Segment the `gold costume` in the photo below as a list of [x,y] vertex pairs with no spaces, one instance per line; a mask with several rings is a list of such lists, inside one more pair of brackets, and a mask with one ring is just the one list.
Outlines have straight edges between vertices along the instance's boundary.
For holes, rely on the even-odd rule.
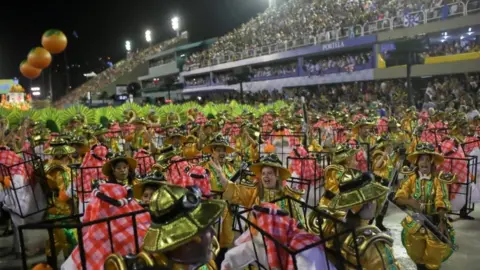
[[[449,258],[452,253],[452,249],[436,238],[427,230],[409,216],[407,216],[401,223],[403,228],[402,235],[402,242],[406,249],[408,254],[413,261],[418,264],[424,264],[429,269],[439,269],[442,262]],[[428,179],[420,179],[416,173],[412,173],[402,184],[400,188],[396,193],[395,199],[401,198],[404,199],[413,198],[421,203],[425,206],[424,214],[428,216],[436,215],[439,209],[450,210],[450,204],[447,185],[448,181],[435,177]],[[454,231],[449,224],[450,228],[450,237],[453,244],[455,240]]]
[[345,178],[353,179],[361,175],[361,172],[355,169],[347,168],[341,165],[330,165],[325,168],[325,186],[324,184],[325,191],[321,199],[319,205],[323,207],[327,207],[330,201],[339,191],[339,183]]
[[[229,182],[223,194],[223,198],[232,203],[241,205],[247,208],[250,208],[254,205],[258,205],[262,202],[270,202],[285,196],[289,196],[296,199],[300,200],[305,192],[292,189],[288,186],[282,187],[278,189],[263,189],[262,184],[257,182],[254,186],[249,186],[242,184],[238,184]],[[305,224],[304,220],[304,216],[299,205],[297,203],[293,203],[292,207],[293,213],[290,213],[292,217],[302,224]],[[290,212],[289,200],[281,200],[275,203],[275,204],[285,211]]]
[[[222,225],[219,242],[221,248],[228,248],[232,247],[234,238],[233,225],[233,217],[231,211],[227,206],[223,214],[223,220]],[[219,176],[216,173],[212,167],[209,162],[206,166],[210,173],[210,181],[212,193],[213,192],[220,194],[223,192],[223,187],[219,180]],[[223,173],[228,180],[234,175],[236,171],[232,166],[228,164],[223,164],[222,169]]]

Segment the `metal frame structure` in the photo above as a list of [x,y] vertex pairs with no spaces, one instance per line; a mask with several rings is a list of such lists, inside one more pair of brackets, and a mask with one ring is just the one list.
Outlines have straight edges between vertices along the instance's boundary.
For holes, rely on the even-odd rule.
[[[3,177],[10,177],[12,187],[4,190],[10,200],[13,200],[12,205],[18,206],[18,212],[11,210],[12,213],[22,218],[26,218],[38,214],[47,210],[51,206],[48,201],[49,189],[47,183],[42,160],[39,156],[26,152],[20,152],[23,158],[23,162],[9,166],[0,163],[0,175]],[[33,210],[28,211],[21,206],[18,192],[19,193],[25,191],[32,195],[35,206]],[[19,166],[22,166],[25,172],[25,184],[18,186],[13,179],[12,169]],[[37,194],[35,193],[37,185],[40,187],[42,194]],[[40,200],[45,201],[45,207],[39,206]],[[38,195],[43,195],[43,198],[37,198]]]
[[[307,185],[307,190],[305,190],[306,194],[306,201],[309,202],[310,196],[310,192],[313,190],[314,201],[317,203],[320,199],[322,195],[321,193],[321,189],[324,185],[324,178],[323,169],[319,163],[317,158],[311,157],[304,158],[296,157],[292,157],[288,156],[287,159],[287,168],[291,167],[290,166],[291,162],[296,161],[301,161],[302,170],[301,168],[302,173],[299,177],[295,177],[291,176],[291,178],[286,180],[292,188],[299,189],[295,187],[298,185]],[[314,179],[306,179],[303,174],[304,168],[307,164],[311,164],[312,161],[314,164],[319,165],[314,167],[314,173],[313,171]],[[317,169],[321,170],[320,173],[320,177],[317,178]]]
[[275,153],[278,155],[280,160],[282,161],[282,165],[285,166],[286,164],[286,159],[290,153],[285,153],[284,151],[284,147],[290,147],[292,148],[296,146],[290,146],[289,144],[285,144],[285,139],[294,138],[299,140],[299,142],[305,142],[307,139],[307,134],[303,132],[299,132],[301,133],[295,133],[288,135],[273,135],[269,133],[260,133],[260,134],[258,142],[258,148],[259,156],[261,156],[268,153],[262,151],[262,145],[264,145],[264,141],[263,143],[262,138],[266,141],[268,140],[272,140],[275,138],[280,138],[281,140],[281,152],[276,151]]
[[[456,161],[467,162],[467,177],[465,183],[454,183],[454,185],[459,185],[460,187],[458,192],[452,192],[452,185],[449,185],[449,194],[456,194],[465,196],[465,203],[463,208],[459,211],[450,211],[449,214],[463,216],[467,216],[474,211],[474,203],[472,203],[471,196],[472,196],[470,188],[471,184],[477,179],[477,171],[478,161],[476,156],[467,156],[464,158],[444,157],[444,162],[450,162],[450,168],[454,167],[453,166],[453,162]],[[465,192],[460,191],[461,187],[465,187]]]
[[[295,270],[300,270],[296,264],[296,255],[309,249],[321,246],[326,253],[331,258],[335,258],[335,268],[340,269],[361,269],[360,259],[358,255],[356,257],[356,265],[343,258],[341,250],[341,245],[335,244],[331,247],[327,247],[326,243],[331,241],[334,243],[341,243],[340,238],[346,237],[351,233],[356,240],[356,234],[355,229],[348,229],[344,221],[340,220],[301,201],[291,197],[286,196],[270,202],[275,203],[284,200],[288,200],[289,212],[293,213],[292,203],[298,203],[303,209],[307,209],[303,212],[314,212],[323,220],[328,220],[334,223],[335,234],[326,238],[322,230],[319,231],[319,236],[321,240],[302,249],[294,251],[257,226],[256,224],[250,221],[248,217],[252,215],[253,209],[246,209],[237,213],[239,224],[244,223],[247,227],[244,231],[248,229],[253,240],[252,230],[259,232],[261,234],[265,251],[267,248],[265,241],[267,239],[274,242],[277,250],[276,254],[279,254],[278,249],[285,251],[293,260]],[[272,269],[268,266],[262,265],[259,261],[259,257],[255,245],[253,245],[256,258],[256,262],[255,265],[249,265],[249,270],[257,269],[268,270]],[[359,252],[358,245],[355,243],[354,249],[357,255]],[[327,263],[325,269],[331,269]],[[338,231],[340,227],[346,228]],[[286,269],[284,265],[280,269]]]
[[[83,229],[96,224],[107,223],[109,241],[112,243],[113,237],[110,224],[113,220],[130,217],[132,220],[135,243],[135,249],[136,253],[140,252],[141,243],[138,243],[138,236],[136,215],[147,213],[146,209],[141,210],[124,214],[105,218],[83,223],[79,222],[80,215],[75,215],[67,217],[42,221],[38,223],[32,223],[19,226],[19,236],[21,251],[22,268],[25,270],[30,269],[27,264],[26,247],[25,245],[24,230],[47,230],[49,237],[48,244],[52,255],[56,253],[54,235],[54,230],[61,229],[76,229],[78,236],[78,243],[79,251],[82,267],[82,269],[87,269],[86,264],[86,257],[83,239]],[[51,256],[54,258],[47,258],[48,263],[54,270],[59,269],[56,256]],[[111,252],[116,253],[111,243]]]
[[[86,195],[90,195],[93,190],[93,181],[91,187],[84,187],[83,182],[83,177],[87,170],[91,170],[96,171],[97,178],[95,176],[92,180],[96,181],[99,180],[107,180],[103,175],[102,170],[102,166],[86,167],[82,167],[78,164],[70,164],[72,183],[70,189],[73,198],[71,201],[71,205],[74,214],[82,214],[77,212],[79,205],[75,205],[76,203],[80,204],[80,197],[83,205],[84,212],[86,208]],[[77,186],[78,182],[77,180],[82,181],[80,187]]]

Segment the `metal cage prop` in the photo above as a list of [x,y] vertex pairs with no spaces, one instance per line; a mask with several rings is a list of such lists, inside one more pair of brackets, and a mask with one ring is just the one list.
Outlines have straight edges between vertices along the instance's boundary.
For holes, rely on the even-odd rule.
[[137,151],[133,157],[137,162],[136,174],[140,177],[144,177],[148,174],[149,174],[151,170],[153,165],[155,164],[155,160],[154,156],[145,151]]
[[[78,164],[73,164],[69,166],[71,170],[71,175],[72,183],[70,186],[70,194],[72,194],[71,206],[73,210],[73,215],[78,214],[83,215],[84,212],[88,204],[91,194],[93,190],[93,185],[94,181],[107,180],[105,175],[103,174],[101,166],[87,167],[82,167]],[[87,183],[84,182],[85,178],[88,178]]]
[[442,167],[448,169],[443,172],[453,173],[451,174],[456,175],[457,179],[455,183],[449,185],[449,192],[452,209],[449,214],[458,215],[461,217],[467,217],[470,213],[474,211],[474,203],[472,203],[472,186],[475,182],[477,178],[478,158],[477,156],[466,156],[465,158],[445,157]]
[[[289,156],[287,159],[287,168],[292,170],[291,166],[300,166],[300,175],[293,175],[286,181],[292,188],[305,191],[306,195],[305,201],[309,204],[311,197],[312,193],[314,202],[312,205],[316,205],[321,197],[321,189],[324,184],[324,178],[323,169],[319,163],[317,157],[293,157]],[[326,157],[323,154],[321,157],[322,158]]]
[[[287,162],[287,157],[291,152],[293,148],[297,145],[306,143],[307,137],[306,133],[300,132],[302,133],[295,133],[288,135],[275,135],[268,133],[261,133],[259,137],[259,143],[258,147],[259,157],[268,153],[264,151],[265,143],[268,142],[275,146],[275,152],[278,156],[284,166],[286,166]],[[264,138],[265,142],[261,139]]]
[[23,158],[21,162],[8,166],[0,163],[0,175],[4,184],[4,194],[3,203],[4,207],[8,208],[11,213],[23,219],[36,215],[42,215],[51,205],[47,199],[50,195],[44,170],[43,163],[40,157],[26,152],[21,152],[20,154]]
[[[48,240],[45,247],[50,250],[50,254],[58,254],[55,243],[56,231],[63,230],[72,230],[76,231],[77,235],[80,260],[82,265],[81,269],[87,269],[87,256],[92,254],[87,254],[85,245],[83,238],[85,231],[89,226],[105,223],[107,224],[108,232],[108,238],[110,245],[111,253],[118,252],[114,248],[111,222],[116,220],[125,219],[125,220],[132,219],[135,250],[135,253],[139,253],[141,245],[138,241],[137,216],[148,212],[145,208],[141,210],[136,211],[83,223],[79,222],[80,215],[76,215],[68,217],[42,221],[42,222],[23,225],[19,227],[19,236],[21,251],[22,268],[25,270],[31,269],[28,264],[26,253],[26,248],[24,234],[25,230],[43,230],[48,232]],[[56,256],[46,256],[46,262],[54,269],[60,269]],[[70,254],[63,254],[66,257]]]
[[[255,216],[254,209],[246,209],[237,213],[238,218],[238,222],[243,224],[244,232],[248,231],[252,240],[255,234],[260,234],[262,240],[262,244],[256,243],[252,244],[255,257],[255,262],[246,268],[251,270],[256,269],[268,270],[272,269],[268,263],[269,256],[276,256],[281,265],[280,269],[292,269],[292,267],[288,268],[284,263],[287,257],[293,261],[293,269],[301,270],[297,264],[299,256],[303,252],[315,248],[321,247],[328,259],[322,269],[335,269],[330,265],[334,265],[336,269],[362,269],[358,254],[354,257],[355,262],[348,261],[342,256],[341,243],[351,233],[356,240],[356,233],[354,229],[348,229],[344,221],[338,219],[303,202],[287,196],[271,202],[272,203],[277,203],[283,200],[287,200],[290,207],[289,212],[292,213],[292,203],[296,203],[308,211],[301,211],[305,213],[310,213],[314,212],[321,223],[328,221],[332,223],[335,231],[333,235],[326,236],[322,230],[318,232],[319,240],[300,249],[294,250],[278,240],[278,239],[261,228],[250,218]],[[267,245],[267,241],[274,242],[275,250],[268,250],[268,246],[272,248],[272,245]],[[357,243],[355,243],[353,248],[359,255]],[[304,224],[298,224],[302,228]]]

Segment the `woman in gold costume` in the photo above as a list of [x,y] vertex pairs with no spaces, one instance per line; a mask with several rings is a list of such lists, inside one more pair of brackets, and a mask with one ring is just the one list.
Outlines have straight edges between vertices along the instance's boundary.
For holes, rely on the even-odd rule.
[[121,155],[117,155],[112,157],[109,161],[104,164],[102,168],[102,172],[108,179],[108,183],[116,183],[118,184],[132,186],[138,182],[135,178],[135,170],[137,166],[137,161],[131,158]]
[[340,144],[333,150],[333,154],[332,165],[327,166],[324,173],[325,177],[325,186],[324,184],[325,191],[320,200],[320,206],[328,206],[330,201],[338,192],[338,186],[339,182],[343,179],[349,179],[357,177],[362,173],[360,171],[355,169],[357,165],[356,157],[357,149],[354,149],[347,144]]
[[[241,205],[250,209],[255,204],[263,202],[272,202],[285,196],[289,196],[300,200],[305,192],[295,190],[283,184],[290,176],[290,172],[284,167],[276,154],[272,153],[265,156],[257,163],[252,165],[250,169],[259,180],[251,186],[239,183],[233,183],[228,180],[222,172],[221,166],[217,163],[212,163],[212,167],[218,175],[224,189],[223,198],[232,203]],[[304,217],[300,207],[295,202],[290,209],[289,204],[290,200],[283,199],[275,202],[282,209],[289,212],[291,208],[293,212],[289,214],[302,224],[304,224]]]
[[[442,155],[435,152],[434,145],[427,143],[421,143],[416,146],[415,151],[407,157],[408,161],[416,166],[414,170],[407,174],[407,178],[402,184],[396,193],[395,198],[396,203],[410,208],[427,216],[438,227],[439,231],[451,239],[451,243],[455,243],[454,230],[447,218],[447,214],[451,207],[449,197],[447,184],[453,182],[455,177],[451,177],[435,171],[436,166],[442,163],[444,159]],[[403,227],[402,236],[402,241],[410,257],[417,265],[417,269],[440,269],[442,262],[449,258],[453,251],[448,245],[438,240],[432,233],[408,215],[401,223]]]
[[317,234],[322,230],[324,237],[332,237],[347,228],[353,228],[355,233],[342,234],[336,239],[327,242],[327,247],[332,248],[336,248],[332,241],[338,241],[339,247],[344,260],[348,261],[351,264],[343,264],[346,270],[359,269],[353,266],[357,264],[357,256],[359,257],[360,269],[369,270],[387,269],[392,270],[400,270],[401,268],[393,254],[393,239],[388,235],[375,226],[368,224],[370,220],[374,218],[378,205],[387,194],[388,189],[377,183],[371,173],[363,173],[356,177],[344,177],[339,180],[339,191],[332,199],[327,206],[321,207],[322,211],[330,212],[339,219],[344,219],[346,228],[339,224],[335,225],[331,220],[319,221],[321,217],[314,214],[315,212],[309,215],[307,226],[310,232]]
[[[64,139],[57,137],[50,142],[50,147],[45,150],[45,154],[50,156],[53,158],[45,164],[44,169],[51,195],[49,199],[54,206],[48,210],[47,219],[55,219],[65,217],[71,215],[72,213],[71,205],[69,203],[70,198],[67,194],[67,189],[71,183],[71,169],[67,166],[71,164],[71,155],[75,152],[75,148],[71,147]],[[76,243],[76,241],[72,229],[54,229],[55,247],[57,253],[61,251],[68,255]],[[47,255],[52,256],[50,253],[49,247],[47,244]]]
[[240,130],[241,129],[239,137],[235,141],[235,147],[239,153],[240,153],[244,160],[253,161],[251,162],[258,160],[259,156],[258,145],[258,141],[253,139],[255,131],[253,126],[250,122],[246,121],[240,126]]

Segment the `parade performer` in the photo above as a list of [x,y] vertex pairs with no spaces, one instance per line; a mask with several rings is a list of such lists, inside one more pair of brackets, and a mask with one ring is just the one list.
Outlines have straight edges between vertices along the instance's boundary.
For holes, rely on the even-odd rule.
[[[454,177],[450,177],[442,173],[438,173],[435,166],[440,165],[444,159],[442,155],[436,152],[433,145],[426,143],[421,143],[416,146],[416,151],[407,156],[408,161],[416,166],[407,177],[408,177],[397,191],[395,197],[395,202],[399,205],[407,206],[415,211],[426,215],[437,226],[439,231],[450,239],[454,244],[454,230],[447,218],[447,214],[450,209],[450,204],[447,185],[454,181]],[[417,265],[417,269],[440,269],[442,262],[449,258],[452,253],[452,249],[445,243],[433,236],[432,232],[413,219],[408,215],[402,222],[403,229],[402,234],[402,242],[406,249],[409,256]]]
[[75,149],[75,151],[72,155],[72,164],[81,164],[87,152],[89,152],[89,147],[88,142],[85,137],[79,136],[75,136],[69,140],[69,144]]
[[[222,167],[217,163],[211,163],[213,169],[219,177],[221,183],[224,188],[223,198],[231,203],[241,205],[250,209],[255,204],[263,202],[271,202],[285,196],[289,196],[300,200],[305,192],[294,190],[283,183],[290,177],[290,173],[287,169],[283,167],[281,162],[276,154],[270,153],[261,158],[259,162],[250,166],[250,169],[258,179],[251,187],[244,184],[230,182],[222,172]],[[301,210],[297,203],[292,203],[291,207],[292,213],[289,214],[299,222],[304,225],[304,218]],[[282,199],[276,202],[282,209],[290,212],[289,200]]]
[[289,255],[288,251],[276,244],[271,240],[266,237],[261,237],[264,233],[274,238],[293,252],[300,250],[310,245],[321,242],[319,236],[307,232],[299,228],[298,222],[294,219],[289,217],[289,213],[281,209],[277,205],[270,203],[261,203],[261,205],[253,205],[254,218],[251,220],[264,232],[261,232],[251,227],[242,234],[235,242],[236,247],[228,251],[222,264],[221,269],[227,270],[232,269],[247,269],[249,265],[259,264],[266,268],[275,269],[295,269],[293,268],[307,270],[336,269],[333,265],[328,262],[323,247],[319,246],[314,246],[295,255]]
[[[72,177],[71,170],[68,166],[72,163],[71,155],[75,153],[75,149],[67,144],[67,142],[63,139],[58,137],[50,142],[50,147],[45,150],[45,153],[53,158],[47,162],[44,167],[45,174],[47,179],[47,183],[52,194],[49,199],[52,200],[53,207],[48,210],[47,219],[55,219],[65,217],[71,215],[72,213],[71,205],[69,203],[68,188],[71,184]],[[71,229],[55,229],[54,233],[55,249],[58,253],[52,255],[47,242],[47,256],[51,256],[56,257],[61,250],[65,255],[70,253],[76,243],[73,230]]]
[[135,177],[135,172],[137,165],[137,161],[131,158],[127,157],[123,155],[113,155],[109,161],[105,163],[102,167],[102,173],[108,178],[106,182],[112,183],[116,183],[118,184],[132,186],[137,183],[138,180]]
[[133,195],[136,200],[143,206],[148,206],[154,193],[159,189],[162,183],[165,183],[165,179],[163,175],[159,172],[155,172],[138,181],[133,187]]
[[332,165],[327,166],[324,171],[325,179],[325,186],[324,184],[325,191],[319,203],[320,207],[321,206],[327,207],[331,199],[337,194],[339,189],[338,185],[340,181],[344,178],[348,179],[357,177],[362,173],[355,168],[357,167],[356,154],[358,150],[351,147],[347,144],[341,144],[336,146],[336,147],[333,151]]
[[[218,174],[215,168],[215,163],[221,166],[221,172],[227,179],[231,179],[234,174],[235,174],[236,170],[230,163],[226,161],[226,156],[235,152],[219,133],[203,150],[203,154],[211,154],[211,160],[205,166],[210,174],[210,180],[212,191],[216,194],[221,195],[218,197],[222,198],[222,194],[225,188],[220,179],[222,176]],[[230,208],[226,208],[222,217],[223,221],[219,239],[221,250],[220,258],[225,253],[227,249],[232,247],[234,237],[233,228],[233,214]]]
[[75,194],[78,199],[79,209],[79,213],[84,213],[85,210],[90,200],[90,196],[92,191],[92,186],[95,181],[102,180],[106,180],[107,178],[102,172],[102,168],[108,159],[109,151],[108,147],[100,143],[97,143],[90,148],[90,151],[87,152],[83,161],[76,171],[75,182],[75,188],[74,193],[71,193],[71,188],[67,189],[67,193],[72,199]]
[[[139,247],[143,243],[146,232],[151,223],[151,219],[149,213],[141,213],[135,216],[136,225],[134,228],[132,216],[128,216],[120,218],[114,218],[115,217],[124,214],[140,211],[144,209],[133,199],[133,191],[127,186],[111,183],[100,184],[93,192],[93,198],[86,210],[84,217],[84,223],[106,218],[113,218],[108,225],[107,222],[100,222],[83,228],[84,257],[83,259],[78,245],[68,259],[61,266],[61,270],[88,269],[103,269],[103,264],[113,250],[122,256],[136,252],[136,241]],[[86,267],[82,267],[84,262]],[[110,227],[111,235],[109,232]]]
[[375,137],[371,135],[371,129],[374,124],[366,119],[361,119],[355,123],[352,129],[353,137],[349,142],[352,146],[359,149],[356,157],[357,159],[357,169],[364,172],[368,170],[368,156],[370,149],[374,145],[375,141]]
[[235,147],[238,153],[242,156],[244,160],[251,162],[257,161],[259,158],[258,144],[258,140],[253,139],[255,134],[251,134],[259,131],[255,131],[253,125],[249,122],[246,121],[241,125],[240,130],[241,130],[240,134],[235,141],[236,142]]
[[291,163],[289,169],[292,174],[292,176],[296,177],[302,181],[296,189],[301,190],[306,190],[309,185],[314,181],[320,180],[323,173],[323,169],[319,166],[314,156],[310,155],[305,148],[301,146],[296,146],[290,154],[290,157],[292,157]]
[[[345,177],[340,179],[339,188],[339,192],[332,199],[326,209],[336,216],[341,215],[346,223],[346,228],[355,228],[355,238],[352,233],[339,235],[339,241],[341,248],[341,253],[344,260],[348,261],[351,265],[343,265],[346,269],[357,269],[352,266],[357,264],[357,256],[359,256],[360,268],[365,270],[388,269],[402,269],[393,254],[393,239],[388,235],[375,226],[368,225],[369,221],[374,218],[378,205],[387,194],[388,188],[376,183],[372,174],[368,173],[364,173],[354,177]],[[317,234],[322,230],[324,237],[331,237],[338,234],[343,228],[336,226],[330,219],[325,222],[319,222],[319,218],[314,211],[310,213],[307,225],[310,232]],[[327,247],[332,246],[332,241],[328,241]]]
[[131,270],[146,266],[152,269],[171,269],[175,270],[188,269],[217,270],[214,260],[219,248],[213,227],[226,208],[226,203],[221,200],[202,200],[202,194],[196,187],[185,188],[167,184],[161,184],[159,189],[153,195],[149,208],[153,221],[145,236],[142,251],[134,257],[123,258],[121,254],[111,254],[104,263],[104,268],[115,270],[126,269]]

